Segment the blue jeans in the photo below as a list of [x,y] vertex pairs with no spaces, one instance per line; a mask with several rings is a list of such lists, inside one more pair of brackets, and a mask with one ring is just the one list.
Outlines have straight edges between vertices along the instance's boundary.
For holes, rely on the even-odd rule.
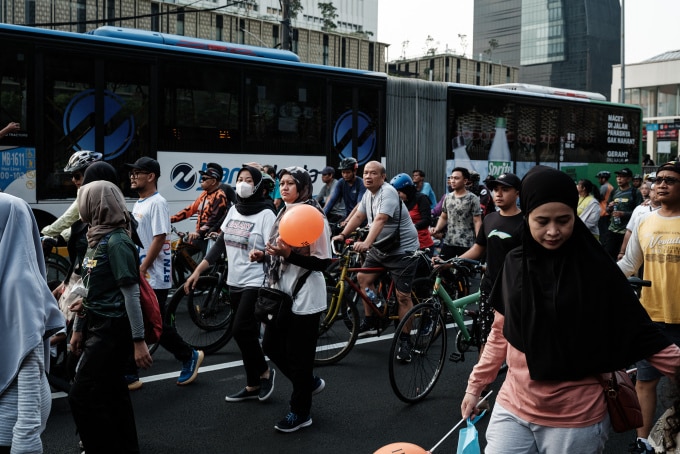
[[525,421],[506,410],[496,402],[486,433],[487,445],[484,451],[487,454],[569,454],[597,454],[603,452],[610,428],[610,423],[608,413],[600,423],[580,428],[560,428],[543,426]]

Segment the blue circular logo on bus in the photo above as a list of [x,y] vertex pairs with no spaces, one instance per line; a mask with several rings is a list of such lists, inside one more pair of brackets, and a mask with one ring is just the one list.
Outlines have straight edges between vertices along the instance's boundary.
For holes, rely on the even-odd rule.
[[189,191],[194,187],[197,181],[197,174],[194,170],[193,166],[187,163],[177,163],[171,171],[171,182],[176,189],[180,191]]
[[[368,115],[360,111],[357,114],[357,128],[358,147],[357,160],[361,166],[372,159],[375,151],[377,139],[376,136],[376,126]],[[339,117],[335,124],[333,132],[333,144],[335,149],[338,153],[340,160],[352,156],[352,138],[353,134],[352,125],[352,111],[348,110]]]
[[[135,128],[133,115],[125,115],[123,110],[126,103],[122,98],[109,90],[104,90],[104,122],[105,126],[104,147],[102,151],[105,160],[110,160],[119,156],[129,148],[134,138]],[[95,112],[95,89],[88,89],[74,96],[67,106],[64,112],[63,123],[64,134],[73,140],[74,148],[81,150],[95,150],[95,127],[91,119]]]

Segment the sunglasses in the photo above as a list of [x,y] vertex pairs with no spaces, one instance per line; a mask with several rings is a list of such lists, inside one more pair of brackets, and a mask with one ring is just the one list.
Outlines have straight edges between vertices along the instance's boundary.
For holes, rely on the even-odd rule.
[[215,179],[217,178],[206,176],[202,176],[200,179],[201,182],[207,181],[208,180]]
[[79,172],[76,172],[71,174],[71,178],[77,181],[79,181],[82,179],[83,175],[83,174]]
[[662,183],[664,183],[668,185],[668,186],[672,186],[679,182],[680,180],[680,179],[673,177],[656,177],[654,181],[654,182],[657,186]]
[[150,173],[151,172],[141,171],[130,171],[129,173],[129,177],[132,179],[136,179],[140,176],[138,175],[146,175]]

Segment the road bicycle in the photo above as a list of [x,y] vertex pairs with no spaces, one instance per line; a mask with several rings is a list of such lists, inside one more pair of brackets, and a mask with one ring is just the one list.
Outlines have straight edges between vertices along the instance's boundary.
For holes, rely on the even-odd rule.
[[205,275],[198,278],[194,289],[187,294],[181,286],[176,289],[167,306],[165,316],[165,323],[175,328],[184,341],[193,348],[202,350],[207,354],[216,352],[229,342],[232,336],[234,314],[232,310],[227,282],[228,264],[225,256]]
[[[433,272],[434,281],[429,298],[414,306],[402,319],[396,329],[398,333],[408,333],[411,350],[407,360],[397,358],[400,344],[399,336],[395,336],[390,349],[389,372],[390,384],[397,397],[405,402],[411,403],[420,401],[433,389],[442,371],[445,362],[447,346],[447,313],[457,328],[456,343],[458,354],[450,359],[457,361],[464,361],[464,354],[471,346],[480,347],[480,332],[477,320],[477,312],[466,308],[479,300],[479,292],[469,293],[469,287],[465,287],[467,277],[484,270],[480,262],[467,259],[453,258],[445,261],[438,261]],[[442,276],[448,274],[454,277],[453,285],[447,286],[454,289],[452,296],[443,284]],[[470,330],[466,325],[465,318],[471,319]]]
[[[333,252],[338,258],[325,273],[327,285],[327,308],[321,315],[315,360],[315,365],[326,365],[338,362],[349,353],[357,341],[360,319],[359,310],[364,307],[359,303],[364,301],[378,320],[378,336],[384,332],[391,324],[396,326],[399,320],[398,307],[393,280],[385,268],[379,267],[361,267],[361,255],[352,249],[353,244],[361,234],[359,230],[348,237],[341,252],[337,252],[333,243]],[[375,284],[376,299],[370,299],[356,281],[357,272],[365,272],[378,274]],[[413,281],[411,296],[415,305],[423,299],[429,295],[432,285],[429,278],[418,278]],[[412,256],[414,260],[421,260],[429,266],[429,259],[423,251],[415,251]]]

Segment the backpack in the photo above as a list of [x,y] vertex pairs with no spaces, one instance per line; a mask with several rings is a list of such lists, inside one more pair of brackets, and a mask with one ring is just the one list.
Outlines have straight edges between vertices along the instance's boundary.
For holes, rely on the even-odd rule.
[[145,340],[147,344],[153,344],[159,342],[162,332],[162,321],[159,304],[155,293],[146,279],[140,272],[140,280],[139,284],[140,290],[140,304],[143,317],[145,336]]

